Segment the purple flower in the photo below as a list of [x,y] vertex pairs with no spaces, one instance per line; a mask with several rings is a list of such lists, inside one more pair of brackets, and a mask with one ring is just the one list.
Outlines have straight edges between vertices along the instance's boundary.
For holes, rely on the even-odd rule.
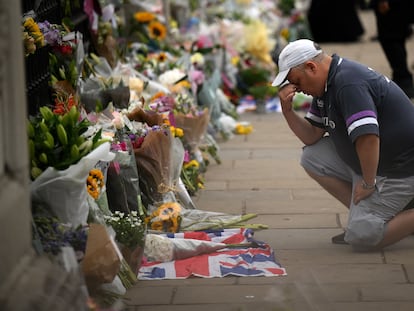
[[62,41],[59,29],[58,29],[57,25],[50,24],[48,21],[46,21],[38,23],[40,29],[44,36],[44,38],[47,44],[53,46],[59,45],[63,42]]

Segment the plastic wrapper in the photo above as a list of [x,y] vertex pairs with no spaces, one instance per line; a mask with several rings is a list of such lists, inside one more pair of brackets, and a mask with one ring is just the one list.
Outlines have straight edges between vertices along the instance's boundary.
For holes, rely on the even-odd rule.
[[115,155],[114,159],[109,165],[107,173],[106,190],[109,208],[112,212],[117,211],[121,211],[127,214],[133,211],[140,212],[139,204],[141,204],[141,192],[139,184],[139,178],[136,163],[135,156],[130,139],[127,134],[118,133],[116,138],[112,145],[112,151]]
[[77,163],[64,170],[57,170],[51,167],[47,168],[42,174],[31,183],[31,194],[33,204],[47,207],[55,215],[64,223],[69,223],[76,227],[80,225],[86,224],[88,216],[89,210],[87,199],[88,194],[86,187],[86,180],[91,169],[95,166],[98,161],[110,161],[114,158],[114,154],[110,152],[110,143],[104,143],[92,151]]
[[213,125],[219,128],[218,120],[222,114],[221,107],[217,98],[216,90],[221,85],[221,80],[219,72],[216,70],[213,74],[207,81],[203,83],[199,90],[197,95],[197,99],[199,106],[208,108],[210,115],[210,119]]
[[140,172],[143,197],[146,196],[148,203],[154,205],[176,199],[174,192],[175,186],[179,178],[184,157],[184,149],[180,141],[172,136],[169,128],[159,128],[161,129],[149,131],[145,137],[142,144],[139,148],[134,149],[138,171]]
[[251,219],[256,217],[256,214],[234,215],[223,213],[209,211],[197,210],[187,210],[183,209],[181,213],[181,220],[180,231],[191,231],[213,229],[217,229],[230,228],[240,226],[248,227],[251,226],[259,229],[263,229],[267,228],[266,226],[257,224],[247,225],[244,222]]
[[90,78],[82,83],[80,97],[81,102],[86,111],[89,112],[95,111],[97,109],[98,105],[102,105],[103,109],[107,107],[109,103],[112,103],[114,107],[121,109],[125,109],[128,107],[130,98],[130,90],[128,86],[122,84],[114,85],[108,88],[107,88],[96,78]]
[[192,257],[197,255],[215,252],[215,251],[226,248],[227,244],[223,243],[219,243],[194,239],[171,239],[162,235],[152,234],[148,234],[144,254],[147,261],[165,262]]

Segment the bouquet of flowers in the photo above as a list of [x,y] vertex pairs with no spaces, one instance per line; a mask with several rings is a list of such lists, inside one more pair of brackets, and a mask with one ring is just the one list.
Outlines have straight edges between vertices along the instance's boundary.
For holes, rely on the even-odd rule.
[[206,107],[205,109],[201,111],[195,115],[189,114],[175,114],[174,117],[176,126],[183,129],[184,133],[183,139],[185,144],[189,146],[189,150],[192,152],[198,152],[198,147],[204,134],[206,133],[208,125],[210,120],[210,116]]
[[136,211],[126,214],[116,210],[112,216],[105,216],[106,224],[112,227],[115,232],[115,240],[119,243],[121,252],[124,258],[134,273],[137,273],[139,269],[144,251],[146,232],[146,224],[144,223],[143,216]]
[[124,24],[128,26],[128,28],[126,31],[129,40],[133,41],[137,41],[148,45],[151,49],[156,50],[160,49],[160,45],[162,41],[166,38],[167,34],[167,30],[165,25],[159,21],[157,15],[151,12],[142,10],[134,12],[132,16],[127,16],[127,22]]
[[164,202],[166,198],[175,200],[174,189],[180,175],[182,165],[184,156],[184,149],[178,138],[174,138],[169,126],[153,126],[142,138],[138,137],[140,144],[134,148],[138,170],[142,177],[142,190],[147,195],[148,205]]
[[23,19],[22,28],[22,32],[24,47],[25,55],[27,56],[36,52],[36,50],[44,46],[45,44],[44,36],[39,27],[39,26],[32,17],[27,17]]
[[46,106],[40,108],[40,115],[29,119],[28,123],[29,149],[31,164],[31,176],[33,180],[31,187],[32,201],[34,205],[47,206],[63,223],[70,223],[75,227],[87,222],[88,210],[86,181],[90,171],[98,161],[111,161],[114,155],[110,152],[107,140],[102,138],[99,130],[90,134],[88,130],[89,123],[87,119],[80,119],[80,113],[75,105],[68,111],[64,110],[62,114],[55,113]]
[[115,156],[114,160],[110,162],[107,173],[108,174],[107,183],[107,195],[109,208],[112,212],[119,211],[129,214],[133,211],[137,212],[142,209],[141,192],[139,183],[140,179],[137,169],[135,155],[131,141],[128,135],[122,130],[118,130],[112,143],[111,149]]

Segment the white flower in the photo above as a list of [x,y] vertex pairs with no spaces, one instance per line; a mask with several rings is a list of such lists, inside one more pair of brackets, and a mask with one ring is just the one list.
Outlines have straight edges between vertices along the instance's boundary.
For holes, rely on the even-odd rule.
[[145,255],[149,261],[158,261],[165,262],[173,260],[173,253],[174,247],[173,243],[169,238],[165,237],[155,234],[147,234],[146,239],[144,251]]
[[169,86],[173,85],[178,81],[185,77],[186,74],[177,68],[175,68],[171,70],[165,72],[159,76],[159,82],[165,86]]

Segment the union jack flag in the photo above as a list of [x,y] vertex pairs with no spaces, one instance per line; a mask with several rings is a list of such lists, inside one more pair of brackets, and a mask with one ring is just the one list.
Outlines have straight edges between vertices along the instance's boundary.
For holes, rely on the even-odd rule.
[[268,244],[254,240],[252,230],[243,228],[239,229],[229,229],[195,232],[187,232],[166,235],[171,238],[187,238],[204,240],[229,244],[246,243],[250,243],[254,242],[255,247],[227,248],[210,253],[198,255],[188,258],[166,262],[144,262],[141,267],[138,274],[138,278],[142,280],[167,279],[183,279],[193,276],[205,278],[232,276],[283,276],[287,275],[286,270],[276,261],[274,252]]

